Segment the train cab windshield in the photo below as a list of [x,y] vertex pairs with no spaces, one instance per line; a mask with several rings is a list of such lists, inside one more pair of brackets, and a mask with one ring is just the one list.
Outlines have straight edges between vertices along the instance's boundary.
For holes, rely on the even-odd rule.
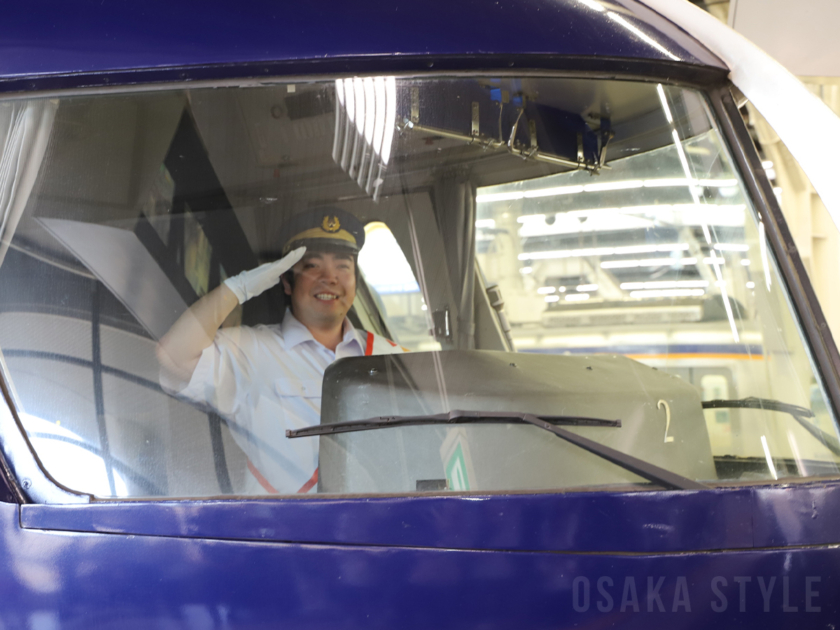
[[[716,122],[709,95],[697,89],[653,82],[531,76],[407,77],[371,76],[113,91],[0,101],[4,221],[0,228],[0,364],[29,445],[50,477],[65,489],[106,499],[125,498],[669,489],[796,480],[840,475],[837,420],[757,212]],[[186,371],[173,371],[166,358],[186,322],[196,320],[208,336]],[[322,343],[310,312],[347,307],[339,345]],[[209,328],[199,311],[230,287],[228,308]],[[284,260],[272,280],[263,265]],[[345,250],[318,245],[344,240]]]

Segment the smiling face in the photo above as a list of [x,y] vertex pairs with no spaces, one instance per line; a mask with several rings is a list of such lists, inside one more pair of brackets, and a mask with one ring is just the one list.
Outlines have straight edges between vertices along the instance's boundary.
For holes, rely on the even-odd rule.
[[291,296],[292,310],[296,318],[308,328],[329,329],[341,325],[354,301],[356,289],[355,258],[349,254],[326,252],[308,252],[292,269],[294,276],[293,287],[284,276],[283,281],[285,293]]

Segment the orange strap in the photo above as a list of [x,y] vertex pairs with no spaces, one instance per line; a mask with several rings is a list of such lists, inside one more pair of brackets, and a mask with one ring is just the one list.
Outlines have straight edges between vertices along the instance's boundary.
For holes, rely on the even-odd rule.
[[[260,472],[249,458],[247,464],[248,469],[254,476],[263,488],[270,494],[280,494]],[[296,493],[307,493],[318,481],[318,469],[317,467],[312,476]]]
[[[371,356],[373,352],[373,346],[375,337],[373,333],[367,331],[367,340],[366,345],[365,356]],[[390,339],[384,338],[385,341],[393,347],[397,347],[399,345]],[[407,352],[408,350],[400,345],[403,351]]]
[[268,493],[273,494],[280,494],[268,481],[260,472],[251,461],[252,460],[248,459],[247,464],[248,469],[253,475],[259,483]]
[[318,479],[319,469],[317,467],[312,476],[296,493],[307,493],[316,483],[317,485]]

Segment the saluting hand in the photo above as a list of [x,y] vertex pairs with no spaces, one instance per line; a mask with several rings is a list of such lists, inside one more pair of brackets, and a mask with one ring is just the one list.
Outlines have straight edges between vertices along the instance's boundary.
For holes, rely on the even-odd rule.
[[234,293],[240,304],[264,292],[279,283],[281,276],[290,269],[304,256],[307,247],[299,247],[277,261],[264,264],[254,269],[246,271],[225,280],[224,284]]

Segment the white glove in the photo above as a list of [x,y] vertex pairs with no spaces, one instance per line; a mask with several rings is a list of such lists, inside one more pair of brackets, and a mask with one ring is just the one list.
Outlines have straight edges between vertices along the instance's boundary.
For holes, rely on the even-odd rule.
[[246,271],[225,280],[224,284],[235,294],[240,304],[260,294],[278,284],[283,273],[292,268],[305,254],[306,247],[299,247],[277,261],[264,264],[254,269]]

